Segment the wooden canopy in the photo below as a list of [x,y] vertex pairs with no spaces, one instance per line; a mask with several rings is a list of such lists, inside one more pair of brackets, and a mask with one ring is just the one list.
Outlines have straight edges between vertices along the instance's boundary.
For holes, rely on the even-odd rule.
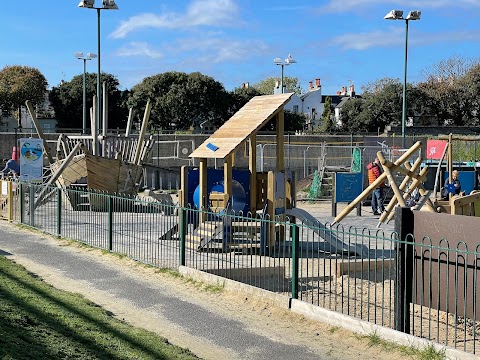
[[201,158],[224,159],[236,150],[240,145],[261,128],[274,116],[278,113],[289,100],[293,93],[286,94],[258,96],[253,98],[236,113],[203,143],[194,151],[188,156],[192,158]]

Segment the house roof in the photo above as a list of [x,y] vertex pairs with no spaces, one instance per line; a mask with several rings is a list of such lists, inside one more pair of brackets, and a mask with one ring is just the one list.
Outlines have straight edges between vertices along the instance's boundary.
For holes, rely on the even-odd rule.
[[195,150],[188,156],[192,158],[205,158],[224,159],[228,156],[253,134],[257,132],[261,128],[272,118],[277,114],[290,99],[293,93],[284,94],[257,96],[253,98],[246,104],[216,131]]
[[322,95],[322,103],[325,103],[327,97],[330,97],[331,99],[332,105],[336,106],[336,105],[340,103],[343,97],[344,96],[334,95]]
[[350,99],[352,98],[350,97],[343,97],[339,103],[334,107],[338,108],[342,108],[345,103]]

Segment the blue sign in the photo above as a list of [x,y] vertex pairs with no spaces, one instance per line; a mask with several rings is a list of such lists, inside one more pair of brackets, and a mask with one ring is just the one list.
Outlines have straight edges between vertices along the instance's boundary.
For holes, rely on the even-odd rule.
[[363,173],[335,173],[334,203],[345,202],[350,202],[354,200],[362,193],[363,189]]
[[21,138],[20,141],[20,179],[24,181],[38,181],[42,180],[43,174],[43,140],[35,138]]

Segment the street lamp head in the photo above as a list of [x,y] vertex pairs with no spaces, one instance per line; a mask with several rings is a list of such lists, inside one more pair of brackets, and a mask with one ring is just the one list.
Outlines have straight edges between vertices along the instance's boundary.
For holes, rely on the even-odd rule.
[[86,54],[87,58],[88,59],[92,59],[97,58],[97,55],[94,53],[90,53],[90,52]]
[[289,54],[287,58],[285,59],[285,63],[288,65],[293,64],[298,62]]
[[103,9],[119,10],[117,9],[119,9],[115,2],[115,0],[104,0],[102,1]]
[[95,0],[81,0],[79,4],[78,3],[78,7],[87,8],[93,8],[94,6]]
[[392,10],[386,15],[385,15],[384,19],[391,20],[402,20],[403,18],[403,11],[399,10]]
[[278,58],[274,58],[274,63],[277,65],[282,65],[283,62],[282,62],[281,58],[277,57]]
[[420,20],[421,15],[421,11],[416,10],[414,11],[410,11],[407,16],[406,19],[407,20]]
[[84,55],[83,52],[75,52],[74,55],[77,59],[83,59]]
[[[95,8],[96,9],[104,9],[117,10],[119,9],[115,2],[115,0],[102,0],[102,8]],[[82,0],[78,5],[78,7],[87,8],[94,8],[95,0]]]

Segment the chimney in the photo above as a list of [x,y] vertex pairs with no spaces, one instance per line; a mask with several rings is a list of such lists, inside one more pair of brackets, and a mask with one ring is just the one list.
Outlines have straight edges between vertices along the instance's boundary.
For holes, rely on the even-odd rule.
[[318,79],[315,79],[316,83],[316,86],[317,88],[321,86],[320,82],[320,78],[316,78]]
[[347,90],[346,86],[343,86],[342,89],[342,95],[346,95],[347,91]]
[[354,84],[350,85],[350,96],[355,96],[355,94],[354,85],[352,85]]
[[245,87],[245,83],[242,83],[241,88],[244,89]]
[[245,84],[245,88],[249,88],[249,82],[246,82]]
[[310,81],[309,84],[309,89],[310,91],[313,87],[313,81]]
[[341,91],[337,91],[337,95],[341,96],[339,95],[341,95]]

